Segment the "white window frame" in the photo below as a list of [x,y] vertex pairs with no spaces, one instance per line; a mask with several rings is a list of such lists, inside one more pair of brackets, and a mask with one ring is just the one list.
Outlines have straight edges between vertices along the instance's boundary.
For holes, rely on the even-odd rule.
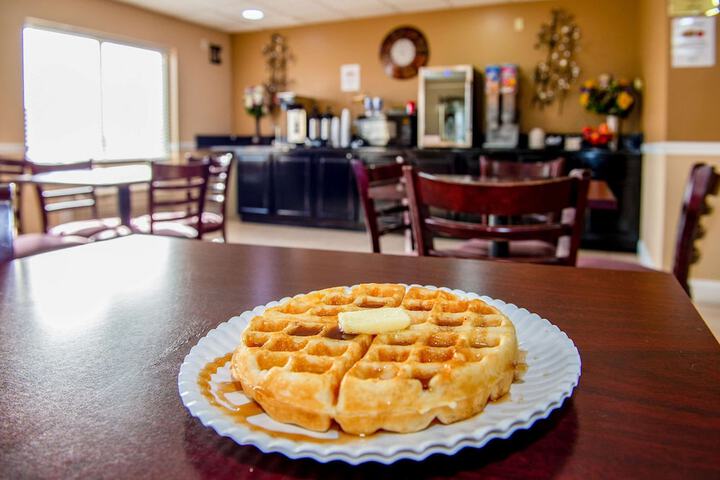
[[[64,34],[87,37],[100,42],[110,42],[138,48],[156,51],[161,54],[163,65],[163,109],[165,113],[165,156],[154,158],[138,158],[114,159],[92,158],[93,162],[112,164],[117,164],[154,161],[161,161],[171,159],[177,152],[179,133],[178,111],[177,64],[177,55],[174,49],[162,45],[121,36],[31,17],[25,20],[21,33],[21,58],[24,58],[24,45],[22,45],[22,36],[25,28],[37,28]],[[23,82],[23,115],[26,119],[24,80]],[[26,127],[24,131],[25,151],[27,148]],[[21,71],[24,72],[24,64]],[[77,159],[79,161],[88,159]]]

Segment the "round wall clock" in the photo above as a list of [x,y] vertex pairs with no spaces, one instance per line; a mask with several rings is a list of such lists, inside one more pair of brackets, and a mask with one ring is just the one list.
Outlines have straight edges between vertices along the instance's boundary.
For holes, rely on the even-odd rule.
[[420,67],[427,64],[429,56],[429,49],[427,41],[423,34],[417,29],[410,27],[401,27],[394,30],[387,35],[383,41],[380,51],[380,58],[386,74],[391,77],[401,79],[408,79],[416,76]]

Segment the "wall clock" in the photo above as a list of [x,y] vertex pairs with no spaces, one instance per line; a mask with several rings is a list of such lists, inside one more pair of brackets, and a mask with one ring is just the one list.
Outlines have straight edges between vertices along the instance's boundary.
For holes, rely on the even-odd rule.
[[429,49],[427,41],[424,35],[418,30],[412,27],[401,27],[395,29],[386,36],[382,43],[380,51],[380,57],[385,73],[391,77],[401,79],[408,79],[416,76],[420,67],[424,66],[428,63],[429,55]]

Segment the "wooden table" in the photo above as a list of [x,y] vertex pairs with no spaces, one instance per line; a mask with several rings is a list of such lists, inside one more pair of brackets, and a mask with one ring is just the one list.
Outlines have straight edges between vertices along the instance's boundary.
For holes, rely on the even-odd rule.
[[[587,204],[588,208],[595,209],[614,210],[618,208],[617,200],[606,181],[602,180],[592,179],[589,186]],[[500,183],[507,182],[507,179],[497,178],[486,178],[468,175],[461,175],[439,174],[434,176],[441,179],[449,181],[468,183],[478,183],[493,182]],[[524,179],[518,178],[510,181],[515,182],[530,181],[538,179]]]
[[588,208],[600,210],[618,210],[618,201],[606,181],[602,180],[591,180],[588,189]]
[[87,169],[71,170],[19,175],[12,178],[12,182],[54,185],[61,185],[103,187],[116,187],[118,192],[118,207],[121,224],[130,227],[131,217],[131,202],[130,185],[145,184],[150,182],[152,175],[150,166],[146,164],[140,165],[134,164],[116,166]]
[[[712,478],[720,477],[720,347],[673,276],[662,273],[609,271],[438,258],[422,258],[219,244],[146,236],[132,236],[13,261],[0,267],[0,303],[2,307],[0,363],[0,471],[3,477],[247,478],[359,478],[488,477],[659,478],[663,477]],[[215,325],[249,308],[302,291],[367,281],[410,282],[441,285],[482,293],[520,305],[551,320],[571,337],[580,351],[584,370],[574,396],[548,418],[506,440],[495,440],[481,450],[466,449],[453,457],[436,456],[419,463],[404,461],[388,467],[375,464],[353,467],[340,463],[325,465],[309,460],[292,461],[278,454],[263,454],[252,446],[240,446],[205,427],[185,410],[178,393],[177,378],[180,364],[192,346]]]

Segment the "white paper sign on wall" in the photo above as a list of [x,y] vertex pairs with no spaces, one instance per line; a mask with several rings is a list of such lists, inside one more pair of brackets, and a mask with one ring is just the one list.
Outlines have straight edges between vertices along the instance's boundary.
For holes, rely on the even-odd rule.
[[356,92],[360,91],[360,64],[345,64],[340,66],[341,88],[341,92]]
[[712,17],[681,17],[672,19],[672,68],[713,67],[716,62],[716,19]]

